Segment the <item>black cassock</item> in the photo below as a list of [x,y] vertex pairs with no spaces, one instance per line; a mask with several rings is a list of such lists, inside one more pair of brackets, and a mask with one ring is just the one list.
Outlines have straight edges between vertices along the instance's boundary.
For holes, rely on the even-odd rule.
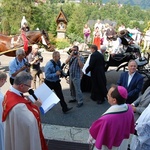
[[86,72],[87,74],[90,70],[91,72],[91,80],[92,84],[91,93],[91,98],[96,101],[104,101],[104,97],[107,97],[106,79],[105,72],[105,63],[103,55],[100,52],[96,51],[91,55],[89,63],[89,65],[86,70]]

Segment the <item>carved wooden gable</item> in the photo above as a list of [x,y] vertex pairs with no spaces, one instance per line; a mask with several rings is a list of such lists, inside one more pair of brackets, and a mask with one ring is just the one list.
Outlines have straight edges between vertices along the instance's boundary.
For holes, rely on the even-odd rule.
[[61,9],[58,16],[57,17],[56,21],[57,25],[57,30],[66,30],[67,25],[67,21],[68,22],[66,17],[62,9]]

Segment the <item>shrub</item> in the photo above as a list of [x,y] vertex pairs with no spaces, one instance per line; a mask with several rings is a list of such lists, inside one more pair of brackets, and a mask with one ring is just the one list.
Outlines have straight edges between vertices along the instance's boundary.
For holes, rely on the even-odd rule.
[[84,42],[83,38],[82,38],[77,35],[73,33],[69,34],[67,36],[70,40],[71,44],[72,43],[76,41],[80,43],[83,43]]
[[56,45],[56,39],[53,34],[49,33],[48,36],[49,36],[50,44],[52,45]]
[[70,46],[70,44],[67,40],[63,39],[65,40],[57,40],[56,43],[56,48],[61,49],[63,49]]

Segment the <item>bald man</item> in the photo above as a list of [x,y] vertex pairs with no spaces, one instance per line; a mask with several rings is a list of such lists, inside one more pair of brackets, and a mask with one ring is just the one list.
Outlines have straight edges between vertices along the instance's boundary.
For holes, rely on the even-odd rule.
[[120,77],[120,78],[117,83],[119,85],[123,86],[127,89],[128,93],[128,97],[126,103],[129,103],[130,104],[134,102],[138,97],[143,85],[143,76],[136,71],[137,69],[137,64],[135,60],[130,60],[128,64],[128,70],[127,72],[123,72]]

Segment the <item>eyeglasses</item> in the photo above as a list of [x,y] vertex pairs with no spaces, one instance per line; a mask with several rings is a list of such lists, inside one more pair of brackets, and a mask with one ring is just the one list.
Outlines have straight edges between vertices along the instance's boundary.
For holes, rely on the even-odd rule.
[[27,84],[22,84],[28,87],[32,87],[31,86]]
[[25,53],[23,53],[18,56],[25,56]]

